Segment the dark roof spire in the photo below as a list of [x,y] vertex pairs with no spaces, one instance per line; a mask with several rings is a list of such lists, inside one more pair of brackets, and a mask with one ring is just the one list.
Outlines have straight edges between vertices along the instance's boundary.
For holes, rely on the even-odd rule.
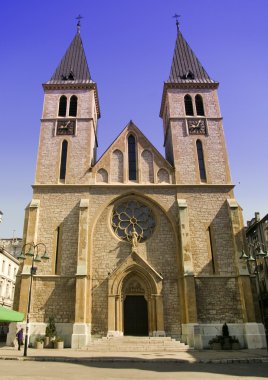
[[54,84],[67,83],[71,81],[73,83],[88,83],[92,82],[91,77],[88,66],[85,53],[83,46],[82,41],[80,34],[80,22],[81,16],[77,16],[79,17],[77,27],[78,27],[77,32],[70,45],[57,68],[52,76],[50,81],[46,82],[49,84]]
[[177,28],[177,36],[172,63],[170,74],[169,78],[167,82],[172,83],[217,83],[211,79],[190,47],[182,35],[181,31],[179,29],[178,15],[175,15]]

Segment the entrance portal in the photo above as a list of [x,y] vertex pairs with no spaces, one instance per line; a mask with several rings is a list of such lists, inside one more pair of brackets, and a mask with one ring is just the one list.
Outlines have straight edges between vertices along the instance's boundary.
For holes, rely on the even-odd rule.
[[124,335],[141,336],[148,336],[148,311],[147,302],[144,296],[128,295],[124,301]]

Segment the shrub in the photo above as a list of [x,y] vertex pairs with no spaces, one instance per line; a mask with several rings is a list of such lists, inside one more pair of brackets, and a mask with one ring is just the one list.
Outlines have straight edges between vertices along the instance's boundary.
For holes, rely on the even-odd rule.
[[56,328],[55,324],[54,317],[49,317],[48,323],[47,325],[45,334],[46,336],[51,338],[56,336],[57,335]]

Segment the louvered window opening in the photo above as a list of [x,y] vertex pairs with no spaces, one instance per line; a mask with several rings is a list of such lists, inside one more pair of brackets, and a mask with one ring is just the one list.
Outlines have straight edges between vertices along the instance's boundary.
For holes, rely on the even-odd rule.
[[196,109],[197,115],[203,116],[205,115],[204,111],[203,100],[201,96],[202,95],[196,95],[195,100],[196,105]]
[[201,181],[206,182],[206,175],[204,159],[202,144],[200,140],[197,140],[196,145],[197,149],[198,161],[199,165],[199,169],[200,177]]
[[62,144],[61,160],[60,171],[60,180],[65,180],[66,174],[66,167],[67,159],[68,143],[65,139]]
[[185,108],[186,115],[193,116],[194,114],[193,108],[192,99],[190,95],[186,95],[184,98]]
[[67,103],[67,99],[66,96],[61,96],[59,103],[59,109],[58,116],[66,116]]
[[136,180],[136,144],[135,137],[132,135],[131,134],[128,138],[128,154],[129,172],[129,180]]
[[77,98],[74,94],[70,99],[69,116],[75,116],[73,117],[77,116]]

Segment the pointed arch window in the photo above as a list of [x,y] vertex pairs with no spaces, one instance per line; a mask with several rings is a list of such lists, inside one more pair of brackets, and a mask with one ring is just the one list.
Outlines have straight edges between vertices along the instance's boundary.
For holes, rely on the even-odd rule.
[[197,152],[199,167],[200,180],[203,182],[206,182],[206,176],[205,165],[203,152],[202,143],[200,140],[197,140],[196,143]]
[[69,112],[69,116],[77,116],[77,98],[74,94],[72,97],[71,95],[70,101]]
[[62,143],[61,159],[60,170],[60,180],[63,180],[64,182],[66,175],[66,167],[67,159],[68,143],[65,139]]
[[193,108],[192,99],[190,95],[185,95],[184,100],[185,107],[185,111],[186,115],[193,116],[194,114]]
[[129,180],[136,180],[136,143],[135,138],[133,135],[129,135],[128,140],[128,155],[129,173]]
[[195,102],[197,115],[203,116],[205,115],[204,111],[203,100],[201,95],[196,95],[195,98]]
[[59,103],[59,107],[58,116],[66,116],[67,102],[67,97],[63,95],[63,96],[60,97]]

